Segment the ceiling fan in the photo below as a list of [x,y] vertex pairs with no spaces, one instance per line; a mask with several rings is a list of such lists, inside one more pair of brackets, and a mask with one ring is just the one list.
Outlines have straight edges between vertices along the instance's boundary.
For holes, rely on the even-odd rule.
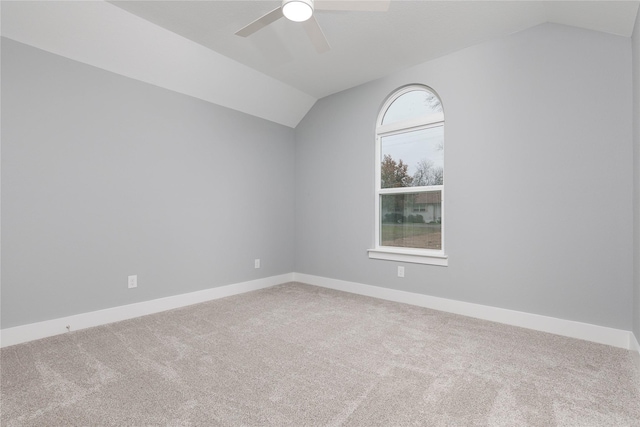
[[282,0],[282,5],[266,14],[239,30],[235,34],[242,37],[247,37],[284,16],[288,19],[295,22],[301,22],[307,34],[318,53],[323,53],[330,50],[330,46],[321,28],[314,15],[314,11],[318,10],[347,11],[376,11],[383,12],[387,11],[391,0]]

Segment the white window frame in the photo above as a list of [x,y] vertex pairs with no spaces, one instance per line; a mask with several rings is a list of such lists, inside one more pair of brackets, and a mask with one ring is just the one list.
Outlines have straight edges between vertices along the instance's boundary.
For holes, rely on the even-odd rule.
[[[441,101],[437,93],[432,89],[424,85],[412,84],[401,88],[393,92],[386,100],[381,108],[376,122],[375,143],[375,247],[368,250],[369,259],[380,259],[400,262],[447,266],[448,258],[445,252],[445,196],[444,185],[391,188],[381,189],[381,142],[383,137],[441,126],[444,128],[444,113],[440,113],[382,125],[385,114],[394,101],[406,93],[417,90],[430,92]],[[441,250],[380,246],[381,223],[380,200],[383,194],[395,194],[425,192],[426,191],[441,191]],[[446,176],[446,168],[442,174]]]

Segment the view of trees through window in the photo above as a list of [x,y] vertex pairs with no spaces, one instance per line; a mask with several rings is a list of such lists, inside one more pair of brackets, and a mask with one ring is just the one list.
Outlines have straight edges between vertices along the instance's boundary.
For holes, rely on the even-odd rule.
[[[382,125],[392,126],[389,133],[378,132],[380,160],[380,180],[378,189],[379,207],[380,245],[411,248],[442,250],[442,194],[444,183],[444,118],[440,101],[434,94],[426,90],[413,90],[398,96],[385,112]],[[403,129],[403,123],[407,123],[407,127]],[[394,123],[400,124],[394,127]]]

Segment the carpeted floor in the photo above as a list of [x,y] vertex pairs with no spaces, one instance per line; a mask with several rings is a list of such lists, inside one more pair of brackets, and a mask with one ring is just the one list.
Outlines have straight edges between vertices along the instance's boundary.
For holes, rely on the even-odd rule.
[[607,346],[291,282],[285,285],[1,349],[1,425],[8,426],[137,426],[160,425],[183,426],[495,426],[640,426],[640,393],[638,377],[628,351]]

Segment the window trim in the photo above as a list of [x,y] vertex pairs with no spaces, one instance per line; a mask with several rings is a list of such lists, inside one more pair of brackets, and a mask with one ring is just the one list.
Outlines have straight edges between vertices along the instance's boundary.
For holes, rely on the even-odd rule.
[[[399,98],[409,92],[418,90],[432,93],[442,102],[437,92],[425,85],[417,84],[411,84],[398,89],[388,96],[380,109],[376,122],[375,137],[375,182],[374,186],[375,200],[375,217],[374,248],[368,250],[368,258],[410,263],[414,263],[441,266],[448,266],[448,257],[445,251],[445,196],[444,185],[394,188],[381,189],[381,143],[383,137],[442,126],[444,127],[444,112],[429,115],[424,117],[409,119],[382,125],[382,121],[390,106]],[[441,191],[441,250],[396,247],[380,245],[381,221],[380,203],[381,195],[422,192],[427,191]]]
[[389,136],[394,134],[410,132],[416,130],[421,130],[439,126],[440,125],[444,125],[444,113],[439,113],[437,114],[433,114],[421,119],[410,119],[385,125],[379,125],[377,128],[377,135],[382,136]]
[[[381,248],[369,249],[368,252],[369,259],[376,259],[385,260],[408,263],[412,263],[442,266],[448,266],[448,256],[443,253],[439,253],[439,251],[414,249],[410,248],[379,247]],[[424,253],[428,251],[435,253]]]

